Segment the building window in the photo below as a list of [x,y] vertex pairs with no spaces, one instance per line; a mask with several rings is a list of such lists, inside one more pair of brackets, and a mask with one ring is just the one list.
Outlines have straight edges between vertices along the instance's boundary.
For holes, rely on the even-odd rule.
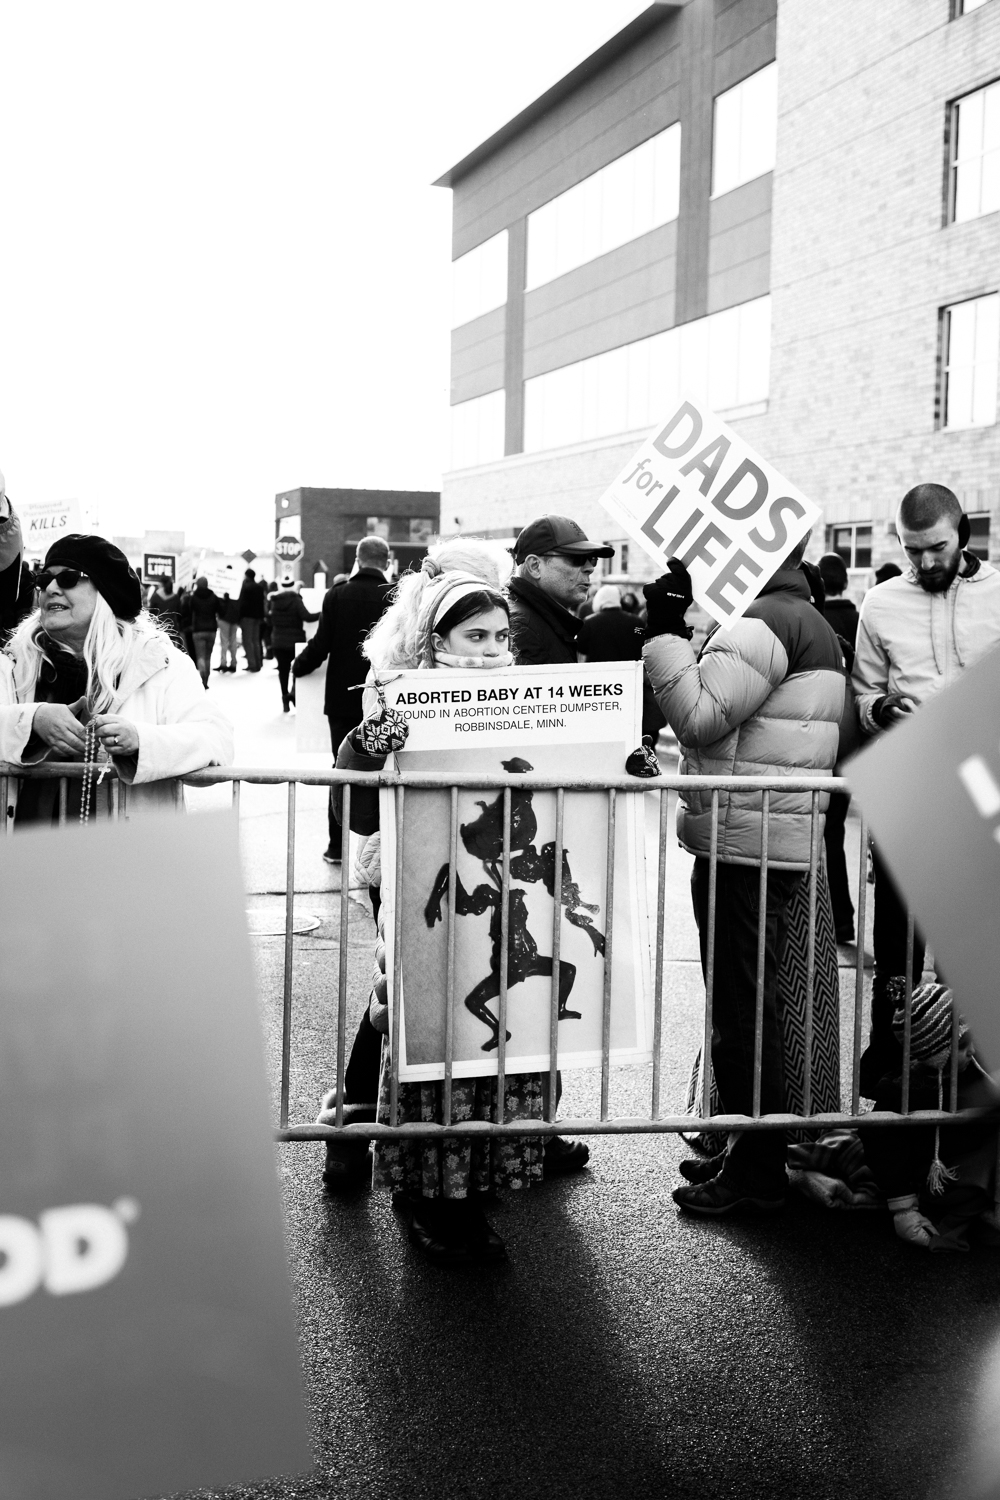
[[1000,354],[1000,296],[993,294],[964,301],[944,309],[942,334],[943,374],[942,427],[950,430],[992,425],[996,420],[998,369]]
[[772,63],[717,97],[714,104],[712,196],[719,196],[773,169],[775,161],[777,118],[777,63]]
[[964,222],[1000,209],[1000,80],[957,101],[952,105],[951,126],[951,218],[953,222]]
[[451,406],[452,433],[451,466],[453,470],[469,468],[496,461],[504,456],[505,436],[505,392],[501,390]]
[[452,327],[456,328],[506,303],[507,297],[507,266],[508,260],[507,231],[504,230],[452,262]]
[[833,525],[826,527],[826,547],[828,552],[834,552],[841,557],[848,569],[867,569],[871,567],[872,547],[872,523],[851,523],[853,524]]
[[769,380],[770,297],[764,297],[526,380],[525,384],[524,451],[540,451],[649,427],[663,419],[685,389],[722,414],[758,405],[767,400]]
[[677,217],[679,197],[680,125],[675,124],[617,159],[528,215],[526,289],[537,287]]
[[969,514],[970,532],[970,538],[966,549],[985,562],[989,560],[990,531],[991,519],[990,513]]

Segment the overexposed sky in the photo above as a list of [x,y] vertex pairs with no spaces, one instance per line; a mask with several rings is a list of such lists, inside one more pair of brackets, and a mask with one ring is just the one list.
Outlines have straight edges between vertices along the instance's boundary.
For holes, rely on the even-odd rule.
[[646,7],[643,0],[380,0],[0,0],[0,465],[13,501],[74,498],[97,508],[105,534],[179,527],[191,543],[262,550],[272,536],[273,495],[297,485],[438,489],[447,458],[451,194],[430,182]]

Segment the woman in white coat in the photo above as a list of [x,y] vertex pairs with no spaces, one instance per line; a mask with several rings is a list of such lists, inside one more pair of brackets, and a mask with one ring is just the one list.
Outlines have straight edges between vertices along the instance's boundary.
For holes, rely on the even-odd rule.
[[[85,761],[101,767],[110,761],[127,790],[127,813],[175,804],[175,779],[200,768],[233,763],[233,737],[230,722],[207,698],[194,665],[143,610],[141,584],[122,551],[101,537],[71,533],[53,544],[36,579],[39,607],[15,630],[0,658],[0,761],[25,767],[49,761]],[[58,781],[22,778],[4,813],[18,825],[58,822]],[[87,794],[76,778],[69,782],[68,816],[75,819]],[[92,798],[94,810],[109,803],[103,792]]]

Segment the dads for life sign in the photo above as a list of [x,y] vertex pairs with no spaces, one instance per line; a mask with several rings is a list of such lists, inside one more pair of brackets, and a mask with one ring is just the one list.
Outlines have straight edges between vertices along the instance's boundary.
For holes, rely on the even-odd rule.
[[780,475],[705,405],[687,396],[602,496],[602,502],[623,529],[661,565],[676,556],[691,572],[694,600],[724,627],[740,617],[791,548],[821,516],[818,507]]

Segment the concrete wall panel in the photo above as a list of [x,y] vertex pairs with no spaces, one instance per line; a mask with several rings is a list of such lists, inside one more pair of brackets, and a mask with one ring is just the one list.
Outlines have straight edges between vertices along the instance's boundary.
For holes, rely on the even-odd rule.
[[769,289],[770,259],[772,174],[766,174],[711,202],[708,274],[708,312],[714,312],[767,293]]
[[451,400],[453,404],[499,389],[504,386],[505,332],[507,308],[501,307],[491,311],[451,332]]
[[454,188],[453,257],[457,257],[679,119],[679,14],[672,14],[568,98],[462,179]]
[[524,374],[526,378],[666,329],[674,322],[674,280],[676,225],[673,221],[525,294]]

